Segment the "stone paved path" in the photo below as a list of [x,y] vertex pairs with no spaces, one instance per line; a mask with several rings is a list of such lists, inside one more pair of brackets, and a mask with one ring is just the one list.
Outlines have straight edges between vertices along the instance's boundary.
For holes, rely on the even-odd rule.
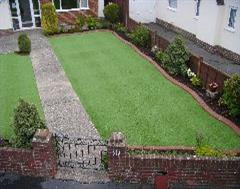
[[[42,35],[41,30],[36,30],[32,31],[27,31],[32,43],[32,50],[30,55],[38,89],[44,113],[47,126],[52,133],[60,133],[67,135],[71,138],[87,138],[100,139],[100,136],[90,119],[80,101],[78,97],[73,89],[69,80],[66,76],[62,67],[52,49],[46,37]],[[108,182],[109,180],[106,173],[104,171],[98,172],[90,170],[83,170],[79,168],[73,169],[65,168],[67,169],[61,168],[56,176],[59,178],[76,180],[87,183],[96,182]],[[8,53],[17,51],[17,38],[20,33],[15,33],[12,35],[0,38],[0,53]]]
[[[197,45],[193,42],[191,40],[185,39],[186,44],[190,51],[191,52],[202,57],[206,62],[214,67],[219,70],[229,75],[236,73],[240,74],[240,65],[235,64],[234,62],[220,56],[221,55],[212,54],[208,52],[202,48]],[[154,23],[148,23],[150,24],[145,24],[153,31],[157,31],[158,35],[168,40],[169,41],[173,41],[177,34],[177,33],[174,32],[163,27],[158,24]]]

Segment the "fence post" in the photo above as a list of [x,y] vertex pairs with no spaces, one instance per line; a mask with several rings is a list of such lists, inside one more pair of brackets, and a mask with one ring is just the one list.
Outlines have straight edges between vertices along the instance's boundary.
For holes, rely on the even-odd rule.
[[200,75],[201,67],[201,66],[203,62],[203,57],[199,57],[198,63],[197,66],[197,75],[199,76]]
[[126,177],[125,172],[126,165],[127,159],[127,145],[125,137],[121,132],[113,132],[109,140],[107,151],[108,151],[108,171],[110,179],[115,180],[123,179]]

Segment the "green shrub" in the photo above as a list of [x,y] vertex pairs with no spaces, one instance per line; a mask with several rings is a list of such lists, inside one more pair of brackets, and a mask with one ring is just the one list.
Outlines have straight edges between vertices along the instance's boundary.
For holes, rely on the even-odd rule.
[[86,20],[87,25],[89,30],[91,30],[96,29],[97,25],[97,21],[96,18],[95,18],[92,16],[88,16]]
[[240,114],[240,75],[235,74],[235,75],[231,76],[233,77],[224,82],[224,85],[223,94],[220,100],[221,100],[224,105],[226,105],[229,110],[229,114],[233,116],[239,116]]
[[120,9],[119,5],[115,3],[110,3],[112,4],[107,4],[109,5],[105,6],[103,13],[104,12],[105,19],[109,21],[109,22],[113,24],[119,22],[120,20]]
[[78,31],[82,31],[83,29],[83,25],[84,27],[86,20],[85,22],[85,17],[81,15],[77,17],[75,21],[75,30]]
[[190,80],[193,86],[197,86],[195,87],[201,86],[201,79],[196,75],[194,75],[194,76],[190,78]]
[[48,3],[45,3],[41,5],[41,13],[42,17],[41,22],[42,20],[42,25],[43,31],[45,35],[51,35],[57,33],[58,33],[58,19],[55,8],[52,2]]
[[100,29],[110,29],[111,27],[111,23],[108,21],[104,19],[100,19],[97,23],[97,28]]
[[195,151],[195,153],[197,156],[210,157],[223,157],[225,156],[224,152],[221,151],[210,147],[206,145],[198,147],[197,147]]
[[24,53],[30,53],[31,51],[31,41],[27,35],[28,34],[23,33],[25,34],[20,34],[18,38],[18,42],[19,52]]
[[113,30],[120,33],[126,33],[127,32],[127,28],[121,23],[118,23],[113,25]]
[[187,68],[187,61],[189,60],[190,56],[190,54],[185,46],[183,39],[179,36],[174,39],[174,40],[168,47],[164,53],[159,56],[159,58],[164,68],[166,68],[171,74],[176,75],[181,75],[186,76]]
[[133,42],[133,43],[142,47],[149,47],[150,43],[150,33],[149,31],[145,26],[141,25],[139,26],[131,33],[129,37],[130,37],[130,38]]
[[31,141],[37,129],[40,129],[45,127],[45,126],[42,120],[41,120],[36,108],[35,105],[29,103],[24,101],[21,98],[17,107],[14,111],[14,116],[12,126],[14,130],[15,135],[11,140],[12,145],[19,148],[22,147],[27,148],[31,146]]

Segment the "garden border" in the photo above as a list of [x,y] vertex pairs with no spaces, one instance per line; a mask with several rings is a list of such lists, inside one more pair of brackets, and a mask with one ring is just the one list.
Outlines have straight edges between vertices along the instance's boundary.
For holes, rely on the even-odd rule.
[[151,58],[145,54],[140,51],[135,45],[124,39],[119,35],[115,32],[110,30],[105,30],[109,32],[110,32],[120,40],[135,50],[135,52],[136,52],[150,63],[154,65],[155,67],[163,76],[174,84],[178,86],[190,94],[204,110],[210,114],[211,116],[225,124],[231,128],[236,134],[240,135],[240,128],[234,123],[230,120],[217,113],[211,109],[197,93],[187,86],[173,78]]

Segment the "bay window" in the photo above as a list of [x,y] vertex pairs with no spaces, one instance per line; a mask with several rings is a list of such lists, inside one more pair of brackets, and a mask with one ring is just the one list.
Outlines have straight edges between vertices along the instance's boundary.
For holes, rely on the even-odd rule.
[[54,5],[57,11],[58,10],[64,10],[79,9],[88,9],[88,0],[53,0]]

